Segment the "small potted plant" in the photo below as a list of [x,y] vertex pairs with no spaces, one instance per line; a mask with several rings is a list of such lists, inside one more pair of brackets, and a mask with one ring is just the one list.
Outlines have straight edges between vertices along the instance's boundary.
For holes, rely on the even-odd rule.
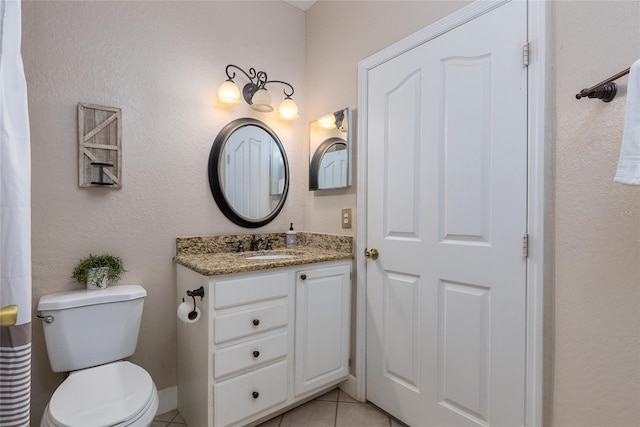
[[77,264],[72,273],[72,277],[77,283],[86,284],[86,289],[104,289],[111,283],[117,282],[126,271],[121,258],[110,254],[94,255],[90,255],[83,259]]

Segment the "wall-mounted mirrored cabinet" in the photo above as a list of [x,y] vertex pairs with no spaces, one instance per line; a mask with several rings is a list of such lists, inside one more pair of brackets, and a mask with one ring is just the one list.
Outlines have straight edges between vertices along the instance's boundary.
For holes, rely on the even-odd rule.
[[351,186],[351,161],[352,132],[351,127],[351,111],[346,108],[322,117],[310,123],[310,157],[309,180],[309,190],[313,191],[345,188]]
[[208,166],[209,182],[214,199],[225,216],[238,225],[251,228],[260,227],[272,221],[279,213],[285,202],[289,186],[289,168],[284,148],[277,136],[267,125],[258,120],[247,118],[241,118],[231,122],[222,129],[216,138],[211,149]]

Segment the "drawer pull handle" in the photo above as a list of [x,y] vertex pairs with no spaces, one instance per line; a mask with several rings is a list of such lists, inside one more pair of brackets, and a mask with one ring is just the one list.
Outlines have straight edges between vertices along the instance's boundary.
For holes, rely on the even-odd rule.
[[260,322],[259,319],[253,319],[252,323],[253,323],[254,326],[258,326]]
[[259,351],[253,351],[253,353],[252,353],[254,358],[260,357],[258,356],[260,355]]
[[302,274],[300,277],[303,281],[307,279],[307,278],[306,274]]
[[252,392],[252,396],[255,400],[256,399],[259,397],[259,393],[257,391],[253,391],[255,392]]

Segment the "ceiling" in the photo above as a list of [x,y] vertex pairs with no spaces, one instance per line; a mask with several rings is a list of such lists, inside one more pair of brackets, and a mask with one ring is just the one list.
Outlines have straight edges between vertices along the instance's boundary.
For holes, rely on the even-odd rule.
[[286,2],[301,10],[305,11],[309,9],[316,1],[317,0],[283,0]]

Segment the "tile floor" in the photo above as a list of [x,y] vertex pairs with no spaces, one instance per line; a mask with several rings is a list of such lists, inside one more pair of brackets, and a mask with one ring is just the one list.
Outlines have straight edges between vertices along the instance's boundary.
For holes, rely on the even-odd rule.
[[[259,425],[258,427],[369,427],[403,427],[404,425],[369,403],[363,403],[356,401],[337,388],[303,405]],[[177,411],[173,411],[156,417],[150,427],[186,427],[185,422]]]
[[175,410],[168,413],[156,416],[150,426],[151,427],[187,427],[186,423],[177,410]]

